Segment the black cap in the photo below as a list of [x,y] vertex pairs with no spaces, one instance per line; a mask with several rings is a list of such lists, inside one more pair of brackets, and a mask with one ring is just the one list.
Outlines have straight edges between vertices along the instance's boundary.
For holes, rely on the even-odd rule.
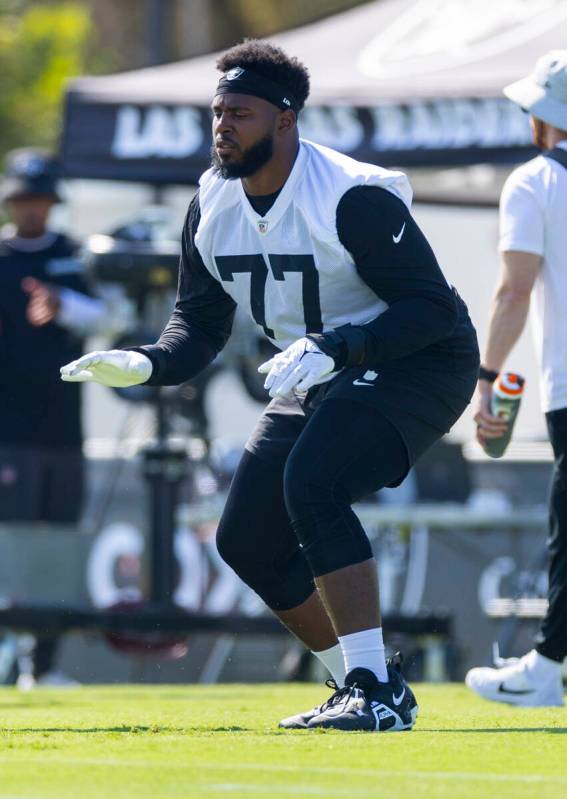
[[61,200],[57,191],[58,165],[54,157],[42,150],[31,148],[23,148],[9,152],[6,157],[5,178],[0,187],[0,199],[4,201],[26,196],[48,196],[57,201]]

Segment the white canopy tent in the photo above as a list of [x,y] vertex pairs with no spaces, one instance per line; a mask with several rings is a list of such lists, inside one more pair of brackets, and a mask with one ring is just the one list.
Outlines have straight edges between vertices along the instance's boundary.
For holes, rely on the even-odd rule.
[[[526,115],[502,96],[502,87],[527,73],[537,58],[549,49],[564,47],[567,40],[567,0],[397,0],[377,0],[307,26],[275,35],[271,40],[305,62],[311,73],[312,93],[300,121],[303,135],[367,161],[404,166],[445,166],[484,163],[512,163],[530,156],[530,138]],[[91,177],[167,183],[194,183],[208,163],[210,142],[209,106],[218,78],[213,54],[181,62],[109,76],[77,79],[70,84],[67,94],[62,154],[65,173],[72,177]]]

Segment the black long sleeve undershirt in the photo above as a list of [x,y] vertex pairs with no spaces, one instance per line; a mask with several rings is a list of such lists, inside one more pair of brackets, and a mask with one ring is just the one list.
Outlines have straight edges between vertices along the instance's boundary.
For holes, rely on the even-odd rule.
[[341,242],[353,257],[358,274],[377,295],[388,303],[389,308],[373,321],[358,328],[360,334],[358,344],[359,356],[355,361],[361,365],[374,366],[422,351],[439,341],[450,337],[457,323],[459,314],[457,296],[445,279],[429,244],[404,203],[389,191],[376,187],[355,187],[344,194],[337,207],[337,230]]
[[169,321],[156,344],[134,349],[149,356],[153,365],[152,375],[148,383],[154,385],[176,385],[192,378],[210,364],[226,343],[231,333],[236,304],[207,270],[194,243],[194,238],[200,219],[198,192],[190,203],[183,229],[177,298],[175,307]]

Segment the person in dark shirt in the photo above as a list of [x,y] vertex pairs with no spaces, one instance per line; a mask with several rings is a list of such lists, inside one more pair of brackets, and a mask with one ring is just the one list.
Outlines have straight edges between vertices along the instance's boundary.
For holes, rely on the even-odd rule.
[[[47,227],[49,212],[58,199],[53,162],[43,152],[25,149],[13,152],[8,158],[7,176],[1,188],[2,199],[10,221],[0,234],[0,521],[43,522],[76,524],[80,518],[83,496],[83,459],[79,385],[66,392],[58,379],[58,369],[71,358],[78,358],[83,350],[83,336],[99,319],[103,310],[101,302],[91,297],[78,253],[78,245],[72,239]],[[64,679],[52,670],[56,641],[44,638],[35,650],[33,678],[42,683],[61,683]]]
[[405,175],[362,163],[298,137],[297,116],[309,93],[306,67],[266,42],[249,41],[226,52],[216,64],[222,73],[213,101],[213,167],[203,175],[184,224],[177,303],[159,342],[127,351],[93,352],[62,368],[64,381],[94,380],[108,385],[177,384],[194,376],[213,360],[229,338],[236,305],[243,307],[281,352],[260,367],[272,399],[248,441],[229,493],[216,538],[221,555],[331,672],[338,689],[324,705],[281,721],[282,727],[380,731],[412,729],[418,706],[395,658],[386,662],[379,609],[377,572],[369,541],[351,506],[354,501],[384,486],[399,484],[418,457],[448,431],[466,407],[475,388],[479,359],[476,336],[463,301],[446,281],[430,247],[410,213],[411,191]]

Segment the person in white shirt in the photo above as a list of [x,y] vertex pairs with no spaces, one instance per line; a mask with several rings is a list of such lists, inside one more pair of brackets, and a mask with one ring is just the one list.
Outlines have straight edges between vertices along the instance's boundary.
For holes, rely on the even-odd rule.
[[501,668],[474,668],[467,674],[466,684],[484,698],[521,706],[563,706],[561,664],[567,653],[567,352],[565,348],[567,340],[567,50],[550,52],[538,60],[533,74],[504,88],[504,93],[530,114],[533,141],[544,152],[512,172],[504,187],[500,207],[500,244],[502,271],[494,299],[483,363],[480,372],[476,420],[478,440],[481,444],[500,435],[507,423],[491,414],[492,384],[523,330],[531,303],[534,339],[540,370],[542,405],[554,454],[554,466],[550,496],[549,572],[548,609],[536,639],[536,647],[523,657],[506,662]]

